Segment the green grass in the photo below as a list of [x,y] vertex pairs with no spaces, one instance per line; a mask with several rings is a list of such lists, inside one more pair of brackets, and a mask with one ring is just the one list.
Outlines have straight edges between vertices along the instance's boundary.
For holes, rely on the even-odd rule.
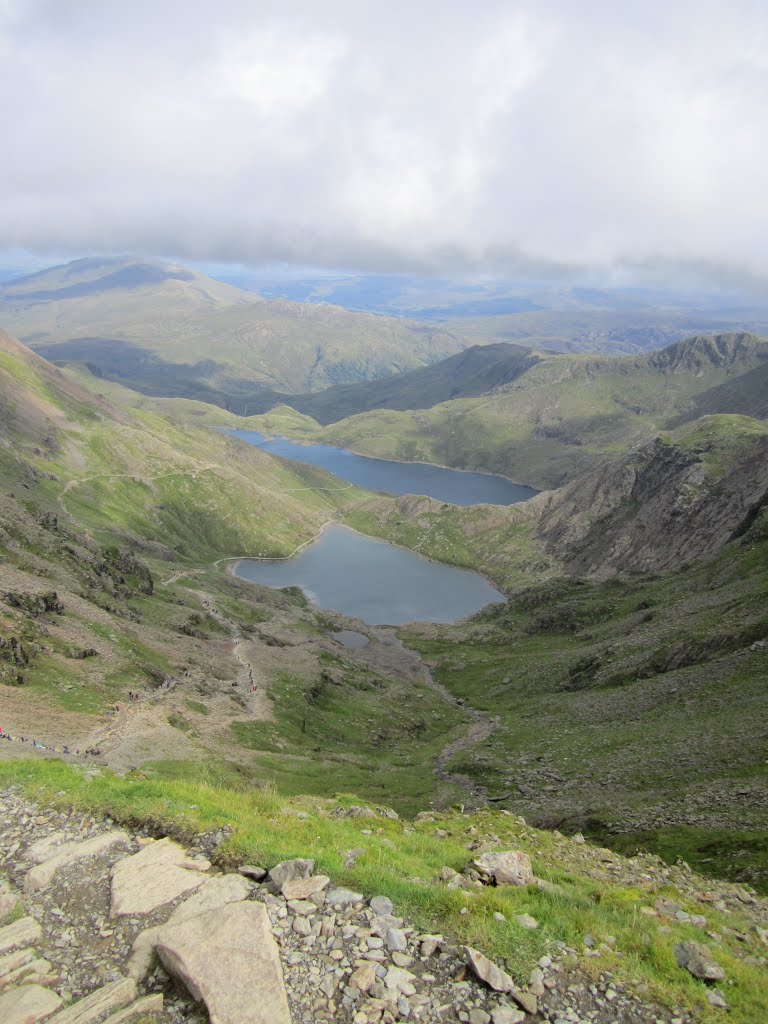
[[[107,813],[122,823],[149,824],[160,833],[167,829],[182,837],[227,827],[232,833],[217,855],[224,864],[259,863],[267,867],[289,857],[308,856],[337,883],[356,888],[368,896],[384,894],[421,930],[443,932],[478,947],[505,966],[522,983],[536,960],[557,940],[581,950],[584,935],[616,937],[616,952],[605,949],[596,961],[584,960],[586,971],[612,971],[620,981],[636,980],[649,985],[651,994],[669,1006],[681,1006],[695,1012],[702,1024],[721,1019],[705,1000],[705,987],[675,966],[672,951],[676,942],[701,936],[698,930],[675,922],[666,930],[638,911],[662,894],[676,898],[691,912],[701,912],[661,874],[637,884],[599,869],[593,853],[554,833],[539,832],[509,814],[486,811],[464,816],[451,811],[430,821],[411,822],[335,817],[329,812],[358,799],[341,797],[330,803],[309,798],[287,799],[268,787],[259,789],[163,779],[119,778],[105,771],[93,778],[58,762],[7,762],[0,765],[0,780],[4,786],[17,785],[39,800]],[[738,911],[723,915],[707,907],[708,929],[719,932],[716,955],[727,971],[726,994],[733,1024],[754,1024],[768,1015],[768,994],[758,937]],[[488,840],[495,847],[524,849],[532,856],[535,873],[549,884],[547,888],[449,890],[435,880],[444,864],[460,870],[470,857],[465,844],[470,840]],[[360,846],[366,851],[351,870],[343,869],[343,851]],[[539,930],[526,931],[514,922],[514,915],[528,912],[540,922]],[[493,920],[497,910],[506,916],[504,923]],[[638,866],[634,876],[640,880],[644,871]]]

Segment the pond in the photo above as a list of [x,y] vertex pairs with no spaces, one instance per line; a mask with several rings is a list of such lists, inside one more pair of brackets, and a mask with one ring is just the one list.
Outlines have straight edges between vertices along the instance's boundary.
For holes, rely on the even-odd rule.
[[367,457],[339,448],[318,444],[300,444],[284,438],[270,438],[257,431],[229,430],[228,433],[272,454],[321,468],[364,489],[399,495],[407,494],[424,495],[446,502],[464,506],[478,504],[510,505],[525,501],[539,493],[534,488],[513,482],[504,476],[451,469],[426,463],[404,463]]
[[275,588],[299,586],[314,604],[375,625],[399,625],[411,621],[452,623],[474,613],[489,604],[503,602],[507,599],[480,574],[428,560],[412,552],[334,524],[325,528],[320,537],[292,558],[283,560],[242,559],[235,564],[234,573],[240,578]]

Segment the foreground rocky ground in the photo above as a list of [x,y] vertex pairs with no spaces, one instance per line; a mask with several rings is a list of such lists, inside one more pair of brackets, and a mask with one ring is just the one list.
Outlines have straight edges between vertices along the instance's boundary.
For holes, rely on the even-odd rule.
[[[315,872],[312,860],[295,860],[276,865],[241,865],[238,871],[221,872],[212,864],[224,833],[207,833],[184,847],[173,840],[115,826],[113,820],[40,807],[12,790],[0,796],[0,1019],[5,1024],[203,1024],[307,1024],[334,1020],[350,1024],[394,1024],[398,1022],[485,1024],[617,1024],[687,1024],[693,1017],[648,1003],[640,989],[621,988],[607,972],[588,978],[576,964],[576,951],[556,942],[532,972],[528,986],[517,988],[502,967],[446,936],[419,934],[385,896],[369,900]],[[680,950],[680,966],[718,982],[717,964],[702,946]],[[482,884],[474,871],[459,875],[446,869],[444,882],[451,887]],[[647,913],[663,918],[684,912],[659,900]],[[596,958],[612,937],[585,937]],[[528,878],[525,855],[503,862]],[[709,989],[712,1006],[726,1002],[719,989]],[[756,920],[763,914],[757,902],[744,891],[743,905],[755,904]]]

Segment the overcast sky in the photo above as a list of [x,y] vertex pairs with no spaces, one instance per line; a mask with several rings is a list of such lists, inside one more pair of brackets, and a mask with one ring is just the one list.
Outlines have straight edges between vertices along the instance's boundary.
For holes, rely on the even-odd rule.
[[0,0],[0,249],[25,249],[35,254],[134,251],[198,260],[277,261],[378,270],[482,271],[543,274],[568,266],[670,268],[696,265],[717,278],[768,277],[768,0],[346,0],[131,0]]

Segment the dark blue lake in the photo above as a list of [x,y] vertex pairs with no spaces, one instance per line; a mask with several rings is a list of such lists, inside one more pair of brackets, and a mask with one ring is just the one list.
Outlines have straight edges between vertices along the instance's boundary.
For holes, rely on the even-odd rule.
[[240,578],[274,588],[299,586],[314,604],[361,620],[372,625],[398,625],[413,621],[448,623],[457,621],[492,603],[503,602],[507,599],[480,574],[431,561],[403,548],[362,535],[351,529],[334,524],[327,527],[317,540],[290,559],[280,560],[242,559],[235,564],[234,572]]
[[535,489],[512,481],[502,476],[456,470],[424,463],[403,463],[362,456],[343,449],[319,444],[301,444],[282,438],[268,438],[261,432],[229,429],[228,433],[272,454],[321,468],[364,489],[399,495],[408,494],[423,495],[462,506],[481,504],[509,505],[525,501],[538,493]]

